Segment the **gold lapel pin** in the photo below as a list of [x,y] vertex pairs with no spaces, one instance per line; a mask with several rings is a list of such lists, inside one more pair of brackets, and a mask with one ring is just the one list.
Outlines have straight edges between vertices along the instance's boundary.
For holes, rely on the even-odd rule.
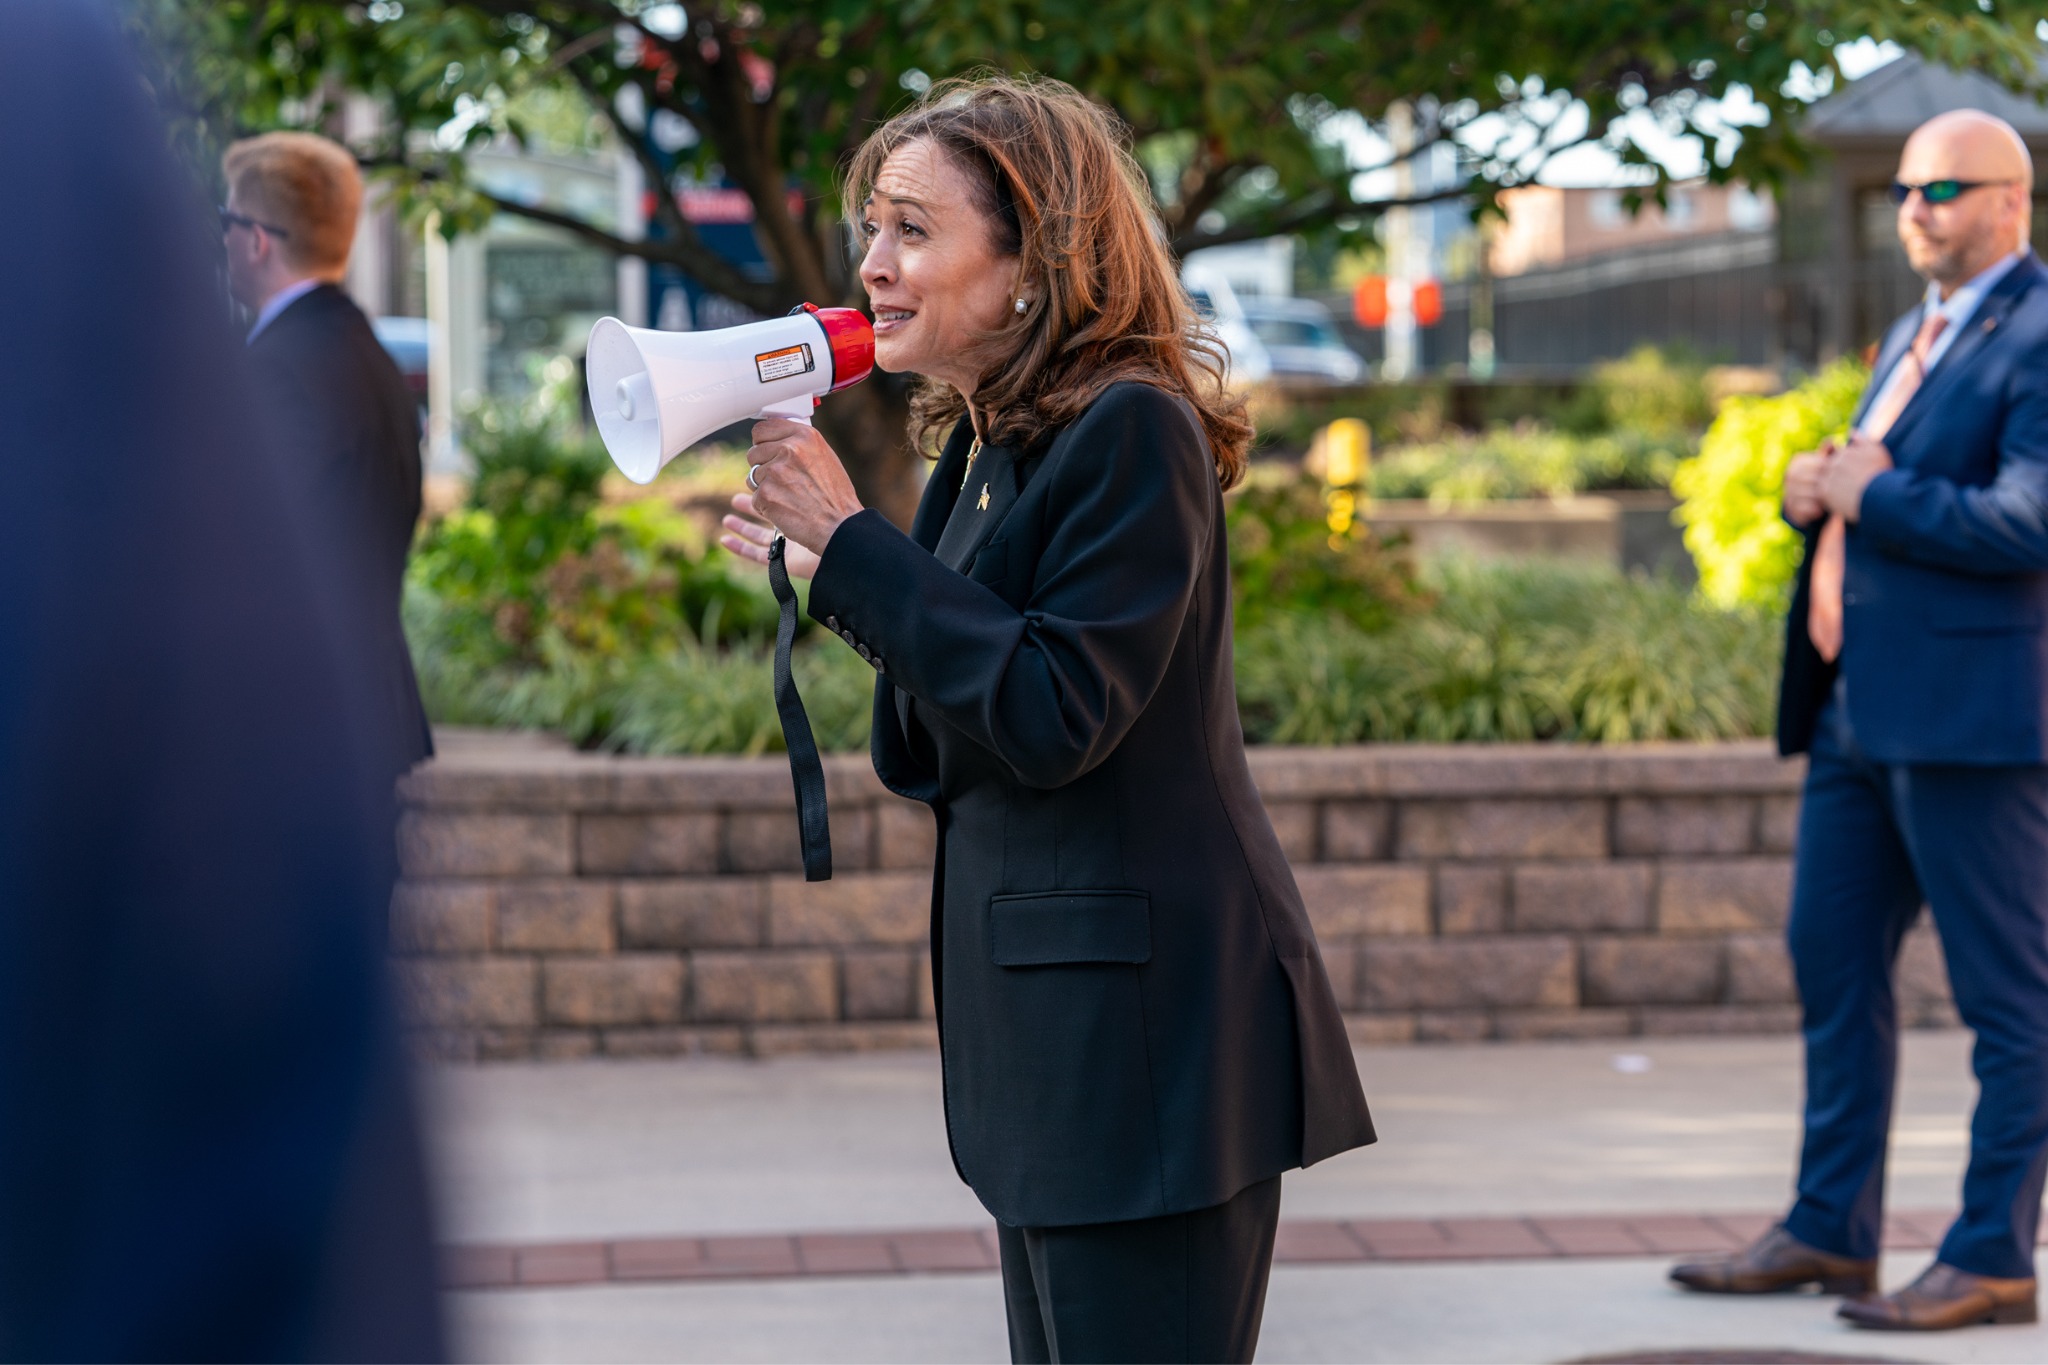
[[990,492],[988,484],[985,483],[981,491],[977,504],[977,510],[986,510],[989,504],[990,498]]

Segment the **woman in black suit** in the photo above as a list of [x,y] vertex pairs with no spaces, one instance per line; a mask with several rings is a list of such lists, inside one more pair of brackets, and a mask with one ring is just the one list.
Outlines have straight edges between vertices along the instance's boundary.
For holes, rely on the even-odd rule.
[[770,419],[754,428],[755,493],[735,499],[726,547],[765,562],[769,521],[787,534],[790,569],[813,574],[808,610],[877,670],[873,762],[888,787],[933,806],[940,834],[931,934],[949,1135],[957,1170],[998,1220],[1012,1351],[1017,1360],[1249,1360],[1255,1348],[1278,1216],[1280,1173],[1374,1140],[1345,1030],[1298,892],[1249,774],[1234,698],[1230,587],[1221,491],[1241,475],[1251,429],[1179,284],[1132,163],[1108,117],[1064,84],[988,79],[944,85],[875,133],[849,174],[882,368],[926,377],[913,408],[920,435],[949,431],[908,536],[859,503],[836,456],[812,428]]

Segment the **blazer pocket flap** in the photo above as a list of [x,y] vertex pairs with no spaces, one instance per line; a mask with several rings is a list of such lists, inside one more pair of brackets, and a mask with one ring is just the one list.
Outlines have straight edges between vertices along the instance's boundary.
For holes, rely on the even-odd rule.
[[1068,891],[1002,895],[991,898],[991,949],[996,966],[1024,966],[1078,963],[1145,964],[1151,957],[1148,894],[1135,891]]

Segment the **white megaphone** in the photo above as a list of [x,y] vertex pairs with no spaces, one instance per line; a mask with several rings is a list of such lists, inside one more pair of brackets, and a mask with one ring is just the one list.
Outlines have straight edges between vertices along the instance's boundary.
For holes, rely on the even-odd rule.
[[634,483],[649,484],[665,464],[691,444],[729,424],[753,417],[779,416],[807,423],[822,395],[856,384],[872,371],[875,337],[869,320],[855,309],[804,304],[785,317],[704,332],[671,332],[630,327],[609,316],[596,322],[589,337],[586,360],[589,393],[600,435],[619,470]]

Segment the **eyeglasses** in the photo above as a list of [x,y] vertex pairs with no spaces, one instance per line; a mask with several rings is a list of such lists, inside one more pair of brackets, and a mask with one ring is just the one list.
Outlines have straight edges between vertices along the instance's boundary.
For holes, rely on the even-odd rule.
[[286,230],[232,211],[223,205],[218,210],[222,233],[225,234],[237,226],[249,229],[260,228],[278,238],[288,238],[291,234]]
[[1888,189],[1893,204],[1904,205],[1916,191],[1928,205],[1938,205],[1952,202],[1965,192],[1984,187],[2016,183],[2012,180],[1972,181],[1945,179],[1915,185],[1894,181]]

